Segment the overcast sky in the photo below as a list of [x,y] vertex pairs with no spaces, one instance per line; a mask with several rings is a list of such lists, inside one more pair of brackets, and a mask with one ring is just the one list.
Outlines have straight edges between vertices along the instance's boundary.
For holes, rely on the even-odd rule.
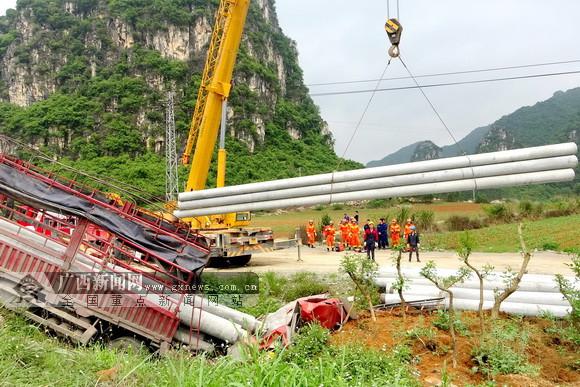
[[[414,75],[580,59],[580,0],[400,0],[400,20],[404,27],[401,45],[402,55]],[[380,75],[388,59],[387,50],[390,44],[384,30],[387,8],[387,0],[276,0],[279,21],[285,33],[297,42],[299,58],[307,84],[325,82],[374,79]],[[459,139],[476,127],[486,125],[524,105],[530,105],[548,98],[556,91],[580,86],[580,74],[554,77],[425,89],[447,123]],[[419,140],[430,139],[439,145],[449,144],[452,140],[438,121],[417,89],[377,93],[365,119],[346,156],[361,162],[379,159],[403,146]],[[336,151],[341,156],[368,99],[368,94],[313,97],[336,138]],[[580,70],[580,62],[573,64],[431,78],[418,78],[424,84],[463,80],[481,79],[542,73]],[[375,88],[375,83],[310,87],[311,93]],[[406,72],[400,62],[394,61],[387,71],[386,77],[405,76]],[[412,85],[410,80],[382,81],[381,88]],[[14,6],[15,0],[0,0],[0,11]],[[396,14],[396,0],[391,0],[391,18]]]

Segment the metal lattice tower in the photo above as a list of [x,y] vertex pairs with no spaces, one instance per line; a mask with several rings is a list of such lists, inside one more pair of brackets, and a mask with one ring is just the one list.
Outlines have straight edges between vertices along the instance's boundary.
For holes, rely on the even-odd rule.
[[166,134],[165,138],[166,154],[166,202],[174,202],[177,200],[178,190],[178,164],[176,146],[176,132],[175,128],[173,92],[168,92],[167,97],[166,122]]

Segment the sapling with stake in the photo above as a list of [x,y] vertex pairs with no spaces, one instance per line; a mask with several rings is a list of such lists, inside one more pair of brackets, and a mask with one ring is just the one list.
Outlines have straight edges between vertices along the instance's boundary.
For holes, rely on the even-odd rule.
[[348,253],[341,259],[341,270],[349,276],[353,282],[356,288],[363,298],[368,304],[369,310],[373,321],[376,321],[371,294],[376,291],[375,279],[379,265],[374,261],[367,258],[366,255]]
[[484,300],[484,280],[491,272],[495,268],[491,265],[487,264],[480,269],[476,268],[469,260],[473,249],[475,246],[475,242],[470,233],[466,231],[460,237],[457,253],[463,263],[477,275],[479,282],[479,301],[478,310],[480,330],[480,333],[483,337],[484,331],[484,314],[483,310]]
[[392,259],[395,264],[397,272],[397,280],[393,283],[392,288],[396,290],[399,296],[401,303],[401,307],[404,319],[406,319],[406,302],[403,295],[403,291],[407,284],[407,279],[403,276],[401,268],[402,253],[406,249],[404,244],[393,245]]
[[510,269],[504,274],[504,281],[506,286],[502,291],[496,290],[494,296],[494,304],[492,308],[491,315],[492,319],[498,319],[501,303],[517,290],[522,279],[527,270],[527,267],[532,256],[531,252],[528,250],[523,237],[523,223],[518,223],[518,235],[521,247],[521,252],[523,259],[522,264],[517,274],[513,273]]
[[430,261],[421,269],[420,274],[431,282],[440,290],[448,294],[449,300],[448,308],[450,321],[449,330],[452,341],[452,355],[453,367],[455,368],[457,364],[456,355],[456,338],[454,324],[455,326],[456,317],[453,302],[453,292],[449,289],[455,285],[463,282],[472,274],[469,268],[464,266],[459,269],[456,274],[445,277],[440,277],[437,273],[436,265],[434,261]]

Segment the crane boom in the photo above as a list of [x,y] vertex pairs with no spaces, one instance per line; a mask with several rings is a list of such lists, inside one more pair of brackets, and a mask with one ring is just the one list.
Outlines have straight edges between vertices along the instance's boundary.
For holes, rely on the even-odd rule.
[[209,48],[195,109],[193,115],[188,139],[182,159],[183,164],[189,164],[194,144],[195,148],[191,162],[191,167],[186,186],[186,191],[200,190],[205,188],[211,161],[218,134],[223,102],[229,97],[233,71],[249,6],[250,0],[222,0],[216,14],[216,19]]

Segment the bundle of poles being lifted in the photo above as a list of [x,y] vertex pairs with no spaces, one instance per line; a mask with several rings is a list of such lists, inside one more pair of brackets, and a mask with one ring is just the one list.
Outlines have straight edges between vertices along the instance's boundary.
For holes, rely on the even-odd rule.
[[574,180],[578,149],[575,143],[559,144],[417,162],[315,175],[180,193],[178,199],[178,205],[174,215],[180,218],[240,212],[279,209],[367,200],[461,192],[549,183],[565,182]]

